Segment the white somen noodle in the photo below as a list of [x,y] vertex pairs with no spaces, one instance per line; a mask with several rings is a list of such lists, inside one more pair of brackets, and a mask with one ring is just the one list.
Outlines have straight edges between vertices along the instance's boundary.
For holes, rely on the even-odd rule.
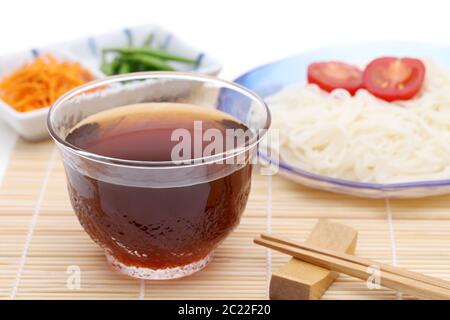
[[329,93],[320,90],[317,86],[301,84],[291,86],[266,99],[272,113],[272,128],[279,130],[280,137],[279,154],[282,161],[313,173],[338,178],[363,182],[388,183],[446,179],[450,179],[450,78],[446,71],[425,60],[426,70],[425,81],[419,95],[411,100],[388,103],[373,96],[365,90],[359,90],[353,98],[347,91],[339,89]]

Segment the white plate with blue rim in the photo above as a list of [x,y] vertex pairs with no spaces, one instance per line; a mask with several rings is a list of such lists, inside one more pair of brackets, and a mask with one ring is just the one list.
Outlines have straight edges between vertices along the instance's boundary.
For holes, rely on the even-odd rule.
[[[264,65],[247,72],[234,81],[252,90],[264,98],[274,94],[287,86],[298,83],[306,83],[307,67],[312,62],[332,60],[340,60],[359,65],[363,65],[374,58],[382,56],[406,56],[430,58],[440,66],[450,70],[450,47],[420,43],[393,41],[385,41],[381,42],[363,43],[357,44],[333,46],[313,50]],[[279,174],[293,181],[313,188],[355,196],[371,198],[415,198],[450,193],[450,179],[426,181],[420,181],[401,183],[369,183],[340,179],[321,175],[301,169],[269,155],[263,152],[259,152],[259,157],[263,163],[270,163],[278,168]]]
[[[84,38],[32,49],[26,51],[0,56],[0,80],[25,63],[32,61],[35,57],[45,53],[49,53],[62,60],[77,61],[85,68],[91,71],[95,78],[99,79],[106,77],[100,68],[102,61],[102,49],[111,47],[115,48],[127,46],[129,44],[138,45],[149,39],[151,33],[149,45],[153,48],[160,48],[172,54],[195,60],[195,64],[188,64],[176,62],[170,63],[177,71],[195,72],[210,75],[217,75],[220,71],[222,66],[218,61],[206,53],[193,47],[172,33],[156,25],[144,25],[135,27],[122,29],[99,35],[89,36]],[[42,140],[48,137],[46,126],[46,117],[50,106],[27,112],[19,112],[0,99],[0,118],[5,122],[23,138],[30,141]]]

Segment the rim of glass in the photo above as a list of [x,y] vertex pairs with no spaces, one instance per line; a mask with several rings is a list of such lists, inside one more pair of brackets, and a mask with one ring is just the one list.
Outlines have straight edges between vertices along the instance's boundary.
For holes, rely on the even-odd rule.
[[[156,168],[161,169],[165,168],[190,167],[209,164],[220,161],[224,162],[228,159],[239,155],[255,147],[263,138],[270,126],[271,122],[271,114],[269,108],[262,98],[252,91],[241,85],[231,81],[223,80],[213,76],[183,72],[173,72],[167,71],[155,72],[152,71],[148,72],[138,72],[121,75],[110,76],[105,78],[92,81],[71,90],[66,93],[56,100],[51,106],[47,116],[47,128],[51,137],[53,138],[55,142],[76,155],[92,160],[105,163],[109,165]],[[189,80],[206,83],[211,83],[223,88],[231,89],[247,97],[262,106],[266,113],[266,121],[263,127],[257,130],[262,130],[262,134],[259,132],[247,143],[243,146],[228,150],[219,154],[179,161],[151,161],[129,160],[99,155],[79,148],[69,143],[55,132],[51,119],[55,110],[71,99],[84,92],[103,86],[123,81],[145,80],[156,79]]]

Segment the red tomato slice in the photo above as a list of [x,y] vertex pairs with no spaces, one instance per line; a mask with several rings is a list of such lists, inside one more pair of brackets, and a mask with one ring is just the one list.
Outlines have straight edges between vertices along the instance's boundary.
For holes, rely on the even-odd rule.
[[322,89],[328,92],[338,88],[346,89],[352,96],[356,91],[362,87],[362,72],[358,67],[338,61],[328,61],[326,62],[319,62],[313,63],[308,66],[308,82],[316,84]]
[[363,86],[372,94],[386,101],[403,100],[407,100],[413,98],[420,90],[424,80],[425,74],[425,67],[421,60],[410,58],[382,57],[371,61],[366,67],[363,74]]

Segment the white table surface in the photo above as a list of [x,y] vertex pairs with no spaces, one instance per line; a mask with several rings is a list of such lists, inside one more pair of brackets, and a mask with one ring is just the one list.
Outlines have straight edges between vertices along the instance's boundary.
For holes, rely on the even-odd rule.
[[[450,45],[448,12],[450,12],[450,2],[438,0],[415,0],[403,1],[381,0],[373,1],[351,0],[309,0],[305,1],[293,0],[150,0],[104,1],[79,0],[75,2],[47,0],[33,1],[19,0],[3,1],[0,17],[0,55],[57,42],[91,35],[129,26],[152,23],[164,26],[191,44],[214,56],[223,63],[224,67],[221,77],[231,79],[248,70],[261,64],[316,47],[333,44],[388,39],[420,41]],[[16,135],[0,121],[0,178],[3,173]]]

